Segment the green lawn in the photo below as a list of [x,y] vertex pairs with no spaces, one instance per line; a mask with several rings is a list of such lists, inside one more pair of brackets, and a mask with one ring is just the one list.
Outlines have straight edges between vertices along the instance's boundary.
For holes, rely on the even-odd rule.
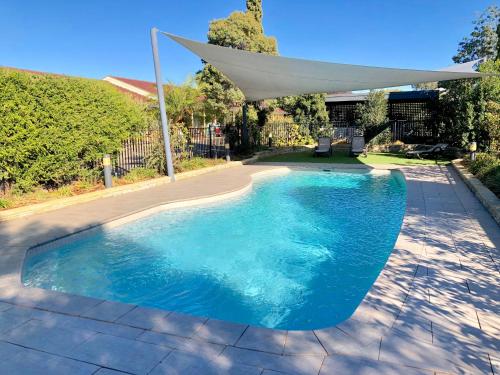
[[444,165],[450,162],[447,160],[442,160],[410,159],[406,158],[404,154],[400,153],[368,153],[367,157],[360,156],[358,157],[352,157],[343,152],[334,152],[333,156],[329,157],[313,157],[313,150],[301,152],[285,154],[265,157],[258,160],[262,162],[294,162],[329,163],[362,164],[383,164],[406,165]]

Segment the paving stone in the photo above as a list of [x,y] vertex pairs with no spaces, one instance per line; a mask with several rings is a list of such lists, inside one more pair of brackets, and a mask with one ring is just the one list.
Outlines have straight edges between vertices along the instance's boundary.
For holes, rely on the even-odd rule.
[[424,367],[431,370],[456,373],[468,372],[484,374],[488,372],[490,367],[486,353],[471,352],[458,347],[443,349],[442,347],[416,340],[406,335],[401,335],[393,332],[388,336],[383,338],[380,349],[379,361],[381,361],[399,364],[404,366],[419,367]]
[[195,334],[194,336],[207,341],[227,345],[234,345],[241,336],[245,330],[249,326],[241,324],[226,322],[221,320],[209,319]]
[[135,374],[148,374],[170,351],[166,348],[138,341],[102,334],[97,334],[74,349],[70,355],[73,358],[105,367]]
[[365,358],[345,356],[331,356],[326,358],[321,368],[320,375],[354,374],[359,375],[399,375],[403,374],[408,375],[434,375],[434,371],[408,367],[375,360],[368,360]]
[[31,320],[24,324],[6,332],[1,337],[1,339],[8,342],[26,347],[60,355],[65,355],[75,347],[95,335],[96,333],[91,331],[74,329],[68,329],[54,326],[41,321]]
[[392,330],[405,334],[417,340],[422,341],[429,343],[433,343],[432,325],[430,320],[415,314],[413,311],[409,310],[401,314],[400,315],[392,328]]
[[118,323],[132,326],[149,330],[160,327],[164,326],[165,322],[165,317],[171,312],[163,310],[150,308],[136,307],[115,321]]
[[364,357],[372,359],[377,359],[379,354],[380,338],[376,341],[371,340],[364,344],[360,337],[352,337],[335,327],[325,329],[315,330],[315,333],[324,348],[325,348],[329,355],[336,354],[348,355]]
[[490,352],[500,352],[500,341],[497,336],[492,336],[483,330],[473,327],[462,326],[460,331],[456,330],[455,331],[444,329],[440,326],[436,324],[433,324],[432,329],[433,344],[443,348],[453,350],[457,347],[467,348],[473,352],[481,351]]
[[90,375],[95,373],[98,367],[94,365],[74,360],[20,347],[17,347],[19,352],[15,355],[1,362],[0,372],[3,374],[16,375],[65,375]]
[[83,311],[87,310],[96,305],[102,302],[102,300],[88,297],[65,294],[57,292],[50,292],[45,298],[35,301],[34,306],[45,310],[67,314],[74,315],[79,315]]
[[211,361],[206,358],[190,354],[173,351],[169,356],[153,369],[151,375],[231,375],[261,375],[262,369],[254,366],[250,366],[219,359],[214,357]]
[[282,354],[284,349],[286,335],[286,331],[269,329],[249,326],[243,334],[236,344],[237,347],[262,351],[279,354]]
[[314,355],[303,355],[299,356],[279,355],[251,350],[244,349],[233,347],[227,347],[221,356],[220,360],[228,361],[231,363],[238,363],[283,372],[289,374],[296,374],[300,375],[305,374],[317,374],[320,368],[324,358],[324,356]]
[[13,305],[8,303],[2,302],[0,302],[0,312],[2,312],[9,309],[13,307]]
[[20,347],[12,344],[0,341],[0,363],[9,358],[11,358],[18,354],[19,352],[23,350],[24,349]]
[[125,304],[117,302],[107,301],[103,301],[103,302],[95,306],[81,314],[82,317],[90,318],[104,321],[113,322],[124,315],[136,307],[133,305]]
[[284,354],[292,355],[295,354],[312,354],[327,355],[327,353],[321,344],[318,340],[313,331],[288,331],[287,334],[284,352]]
[[117,324],[89,319],[76,317],[71,317],[67,319],[62,323],[62,327],[68,328],[73,329],[71,328],[93,331],[110,335],[126,338],[134,339],[144,332],[144,330],[138,328]]
[[202,318],[180,313],[172,312],[162,320],[156,323],[152,330],[159,332],[172,334],[180,336],[189,337],[193,336],[203,325],[207,320],[207,318]]
[[29,317],[19,316],[8,314],[7,315],[8,309],[7,311],[1,312],[0,313],[0,334],[5,332],[11,329],[21,325],[25,323],[30,319]]
[[113,370],[105,368],[101,368],[94,374],[97,375],[122,375],[127,374],[127,373],[115,370]]
[[145,331],[142,335],[137,338],[137,340],[147,342],[152,344],[164,346],[173,349],[200,354],[216,356],[220,354],[224,349],[224,345],[211,343],[197,339],[193,339],[150,331]]

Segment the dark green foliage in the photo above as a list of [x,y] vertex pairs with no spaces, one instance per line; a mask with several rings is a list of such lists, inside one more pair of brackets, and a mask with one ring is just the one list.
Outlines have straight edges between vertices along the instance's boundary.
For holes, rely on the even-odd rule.
[[365,102],[356,105],[355,114],[357,126],[363,130],[366,142],[368,142],[385,130],[388,124],[387,111],[388,113],[388,104],[384,91],[376,91],[374,90],[369,93]]
[[251,14],[260,25],[262,25],[263,10],[262,9],[262,0],[246,0],[246,4],[247,12]]
[[[500,137],[499,130],[500,120],[498,104],[500,100],[500,77],[494,76],[472,80],[461,80],[451,81],[441,84],[448,90],[440,99],[440,133],[443,140],[458,147],[465,147],[470,141],[476,141],[480,150],[496,149],[499,147]],[[480,70],[484,72],[500,72],[500,60],[495,61],[489,61],[481,65]]]
[[500,41],[498,35],[500,15],[500,9],[496,6],[490,6],[474,23],[474,28],[470,35],[464,38],[460,45],[457,53],[453,58],[454,63],[463,63],[482,58],[495,59],[497,58],[497,52]]
[[278,105],[290,115],[292,116],[294,121],[302,126],[310,129],[313,137],[317,136],[320,128],[324,128],[328,123],[328,114],[325,103],[325,94],[307,94],[309,95],[294,96],[279,98],[277,101]]
[[[441,138],[449,143],[459,147],[465,147],[470,141],[476,141],[480,150],[498,149],[500,145],[500,134],[498,130],[500,117],[498,104],[500,100],[500,78],[498,76],[472,80],[460,80],[443,82],[439,85],[447,90],[441,98],[440,112],[441,116],[440,127]],[[497,52],[500,44],[498,33],[500,29],[500,11],[498,7],[491,5],[474,23],[474,28],[470,35],[460,43],[457,55],[452,58],[454,62],[461,63],[483,58],[489,59],[479,67],[481,72],[500,72],[500,63]]]
[[105,82],[85,79],[43,75],[35,75],[0,68],[0,180],[12,184],[21,191],[26,191],[37,185],[56,186],[75,180],[94,161],[101,159],[104,153],[111,153],[119,149],[122,141],[134,131],[146,126],[143,108]]
[[[266,54],[278,55],[276,38],[265,36],[262,25],[262,7],[261,0],[249,0],[247,3],[247,12],[236,11],[230,14],[228,18],[214,20],[210,22],[208,34],[208,42],[211,44]],[[225,76],[207,63],[204,68],[197,75],[197,80],[206,98],[207,105],[213,114],[220,118],[228,116],[232,107],[242,105],[244,97],[240,90],[231,83]]]
[[494,193],[500,198],[500,160],[498,156],[491,153],[478,153],[475,161],[470,161],[469,170],[479,179]]

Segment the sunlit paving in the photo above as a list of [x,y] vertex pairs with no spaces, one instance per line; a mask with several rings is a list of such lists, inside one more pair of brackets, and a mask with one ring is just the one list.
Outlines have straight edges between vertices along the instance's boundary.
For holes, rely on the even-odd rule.
[[0,374],[97,375],[225,374],[244,375],[500,374],[499,259],[500,237],[500,9],[488,0],[409,3],[392,0],[384,2],[263,1],[138,3],[74,2],[56,5],[26,0],[7,4],[0,14],[1,50],[6,51],[0,62]]

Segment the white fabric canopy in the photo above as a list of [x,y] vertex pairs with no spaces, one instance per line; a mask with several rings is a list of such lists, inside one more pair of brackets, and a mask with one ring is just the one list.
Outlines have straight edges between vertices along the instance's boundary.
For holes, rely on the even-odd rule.
[[451,66],[438,71],[388,68],[323,62],[262,54],[197,42],[167,33],[162,33],[185,47],[215,67],[227,77],[244,93],[246,100],[251,101],[281,97],[285,96],[318,93],[328,93],[368,89],[384,88],[411,84],[468,78],[474,78],[490,75],[476,72],[472,70],[475,62]]

